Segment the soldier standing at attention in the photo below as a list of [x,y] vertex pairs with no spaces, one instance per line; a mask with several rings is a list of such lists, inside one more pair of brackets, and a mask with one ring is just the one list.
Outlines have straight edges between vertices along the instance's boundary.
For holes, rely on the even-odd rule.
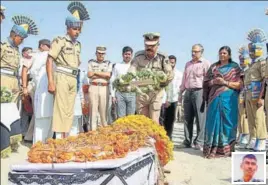
[[[51,45],[51,48],[48,54],[48,58],[47,60],[46,67],[48,79],[48,91],[55,95],[54,104],[52,126],[52,131],[56,132],[56,138],[63,138],[67,137],[70,130],[73,122],[74,110],[75,99],[77,91],[77,82],[78,68],[81,63],[80,59],[81,45],[77,39],[82,30],[83,21],[89,20],[88,12],[84,5],[80,2],[71,2],[68,7],[68,11],[70,11],[72,15],[67,17],[65,24],[67,27],[67,34],[64,36],[60,36],[54,39]],[[53,61],[56,66],[56,71],[53,77]]]
[[90,119],[89,122],[91,129],[92,130],[96,130],[97,126],[97,118],[98,112],[100,115],[101,125],[106,127],[107,123],[107,111],[108,107],[109,89],[109,82],[111,75],[112,69],[112,65],[110,61],[106,60],[104,60],[105,58],[106,51],[106,47],[102,46],[98,46],[96,49],[96,59],[98,60],[91,59],[88,64],[88,77],[90,82],[88,83],[90,84],[89,89],[89,100],[90,110],[89,115]]
[[265,32],[260,29],[252,29],[248,34],[248,39],[251,43],[248,44],[250,57],[252,60],[247,73],[245,75],[245,79],[244,81],[246,89],[246,98],[245,96],[246,104],[246,110],[248,121],[249,130],[250,136],[250,140],[248,148],[252,149],[255,151],[265,151],[265,141],[267,137],[267,133],[265,119],[264,107],[264,103],[262,97],[263,82],[265,78],[265,71],[266,61],[263,55],[263,43],[266,39]]
[[[158,33],[147,33],[143,35],[145,39],[144,41],[145,45],[145,50],[138,51],[131,62],[131,65],[128,72],[134,72],[139,71],[144,68],[148,68],[154,71],[163,71],[167,76],[167,81],[165,84],[161,84],[161,87],[165,88],[173,78],[174,74],[173,75],[173,70],[169,62],[168,56],[158,51],[160,34]],[[138,114],[142,114],[150,118],[159,123],[160,112],[164,93],[164,89],[157,91],[149,92],[147,96],[137,95],[136,100],[137,104],[136,105],[136,109]]]

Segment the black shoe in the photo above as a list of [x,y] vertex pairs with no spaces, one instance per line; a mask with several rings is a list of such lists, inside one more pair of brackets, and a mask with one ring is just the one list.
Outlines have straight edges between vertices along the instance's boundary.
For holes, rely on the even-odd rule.
[[184,141],[182,144],[175,146],[175,148],[191,148],[192,147],[191,144],[189,144]]

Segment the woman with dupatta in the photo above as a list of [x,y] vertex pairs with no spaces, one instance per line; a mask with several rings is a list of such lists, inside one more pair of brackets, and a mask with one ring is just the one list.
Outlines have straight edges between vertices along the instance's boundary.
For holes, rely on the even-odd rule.
[[230,156],[232,151],[234,151],[234,147],[236,139],[237,128],[238,118],[238,107],[239,91],[241,87],[241,70],[238,64],[231,59],[231,49],[227,46],[222,46],[219,51],[219,61],[213,64],[209,69],[204,79],[204,93],[203,97],[207,107],[207,117],[205,129],[205,139],[204,143],[203,152],[205,158],[212,158],[219,157]]

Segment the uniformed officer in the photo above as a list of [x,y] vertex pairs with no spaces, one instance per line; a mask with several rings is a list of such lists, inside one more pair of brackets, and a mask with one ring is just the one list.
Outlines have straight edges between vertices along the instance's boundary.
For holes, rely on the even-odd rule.
[[1,5],[0,10],[0,24],[3,22],[1,21],[5,19],[4,11],[7,9],[5,7]]
[[[89,19],[89,15],[87,10],[84,5],[80,2],[71,2],[68,7],[68,11],[73,15],[67,17],[65,24],[67,27],[67,34],[64,36],[59,36],[53,40],[50,50],[48,54],[47,64],[48,86],[48,91],[54,95],[54,105],[53,114],[52,129],[56,134],[56,138],[62,138],[67,137],[70,130],[73,122],[74,110],[75,99],[77,91],[77,82],[76,78],[78,73],[78,68],[81,62],[80,59],[81,45],[77,38],[81,32],[82,26],[84,21]],[[54,77],[53,74],[53,61],[56,66]]]
[[265,150],[265,140],[267,136],[267,132],[266,127],[264,110],[262,97],[261,93],[262,85],[265,75],[265,71],[266,61],[263,57],[263,53],[262,44],[265,39],[266,39],[264,30],[259,29],[252,29],[248,35],[248,40],[252,42],[248,45],[250,57],[252,60],[247,73],[245,75],[245,86],[247,90],[246,95],[246,109],[249,126],[250,138],[249,148],[256,151],[260,151]]
[[[134,72],[139,71],[144,68],[149,68],[155,71],[164,71],[167,76],[167,81],[165,84],[161,84],[161,87],[165,88],[173,78],[174,74],[173,75],[173,70],[169,62],[168,56],[158,51],[160,34],[158,33],[147,33],[142,36],[144,36],[145,50],[138,51],[135,55],[131,63],[129,70],[129,72]],[[161,90],[148,93],[148,96],[137,95],[136,102],[137,100],[136,109],[138,114],[142,114],[152,119],[158,123],[159,121],[160,113],[164,91],[162,88]]]
[[15,24],[12,28],[10,34],[10,36],[8,37],[6,42],[2,43],[1,44],[1,55],[0,59],[1,63],[1,87],[5,87],[9,89],[13,92],[13,98],[12,102],[13,102],[17,103],[19,92],[19,83],[17,77],[17,73],[19,68],[20,62],[20,57],[19,50],[18,46],[22,43],[24,39],[28,37],[28,34],[36,35],[38,34],[38,30],[34,21],[31,19],[25,16],[15,16],[11,19],[13,20]]
[[88,64],[88,76],[90,81],[89,94],[89,99],[90,111],[89,115],[90,119],[89,122],[91,129],[92,130],[96,130],[97,126],[97,117],[98,113],[100,114],[100,118],[102,126],[106,126],[107,124],[107,114],[109,95],[109,82],[111,75],[112,69],[112,65],[110,61],[106,60],[104,60],[106,52],[106,47],[102,46],[98,46],[96,49],[96,59],[98,60],[91,59]]
[[[244,148],[248,143],[249,141],[249,136],[248,121],[246,116],[245,105],[245,97],[246,89],[243,85],[241,88],[239,99],[239,113],[238,128],[239,134],[238,141],[238,145],[239,145]],[[244,82],[244,74],[248,72],[248,66],[250,62],[250,59],[248,50],[246,46],[242,46],[239,50],[240,56],[239,54],[240,66],[244,72],[243,71],[242,79]]]

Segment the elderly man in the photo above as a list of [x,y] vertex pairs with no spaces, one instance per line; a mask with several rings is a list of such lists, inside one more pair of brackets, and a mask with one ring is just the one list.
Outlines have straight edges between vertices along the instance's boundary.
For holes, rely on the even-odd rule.
[[235,182],[264,182],[264,180],[262,179],[258,179],[254,178],[254,176],[258,169],[257,159],[255,155],[253,154],[248,154],[244,156],[242,161],[240,167],[243,172],[243,177],[234,181]]
[[[136,100],[136,94],[132,92],[124,92],[114,91],[113,87],[111,88],[112,102],[115,106],[116,104],[117,110],[117,114],[118,118],[133,114],[135,114]],[[123,62],[115,64],[115,65],[113,69],[111,80],[111,86],[114,80],[122,75],[124,75],[127,73],[130,66],[130,62],[132,58],[133,49],[130,47],[127,46],[123,48],[122,53],[123,58]]]
[[1,5],[0,10],[0,24],[3,22],[1,21],[5,19],[4,11],[7,9],[5,7]]
[[107,114],[109,94],[109,83],[111,75],[112,69],[112,65],[110,61],[106,60],[105,61],[106,47],[102,46],[98,46],[96,49],[96,59],[98,60],[91,59],[88,64],[88,77],[90,81],[89,84],[90,84],[89,91],[89,96],[90,114],[89,112],[91,130],[96,130],[97,126],[97,119],[98,113],[100,114],[100,118],[102,126],[106,126],[107,124]]
[[192,147],[192,143],[193,131],[194,119],[197,126],[197,135],[193,142],[195,149],[202,150],[204,139],[205,120],[206,110],[202,113],[200,110],[202,104],[203,88],[202,90],[203,84],[203,79],[206,73],[210,66],[210,64],[207,60],[202,57],[204,50],[203,46],[200,44],[196,44],[192,46],[192,60],[186,63],[181,85],[180,90],[178,102],[181,103],[182,101],[182,96],[185,90],[183,106],[184,106],[184,119],[185,117],[184,134],[185,138],[182,146],[187,147]]
[[[74,114],[75,99],[77,91],[77,82],[78,68],[81,63],[80,58],[81,48],[81,44],[77,39],[82,30],[83,22],[89,19],[88,12],[84,5],[80,2],[75,1],[70,3],[68,7],[69,12],[73,15],[67,17],[65,23],[67,27],[67,34],[62,37],[60,36],[53,40],[50,51],[49,52],[46,66],[47,70],[48,82],[48,91],[55,95],[53,115],[52,126],[53,131],[56,132],[56,138],[64,138],[68,136],[72,126]],[[53,77],[53,61],[56,66],[56,72],[55,77]]]
[[[131,65],[128,72],[135,72],[140,70],[146,68],[152,69],[152,71],[163,71],[167,75],[167,79],[166,83],[160,85],[162,88],[166,87],[173,78],[174,75],[173,70],[169,62],[168,56],[158,51],[159,45],[160,33],[147,33],[142,36],[144,36],[145,50],[139,51],[135,54],[135,56],[131,62]],[[150,92],[147,95],[149,96],[139,95],[136,96],[137,101],[136,108],[138,114],[142,114],[152,119],[156,122],[159,123],[160,112],[164,93],[164,89],[161,90]]]

